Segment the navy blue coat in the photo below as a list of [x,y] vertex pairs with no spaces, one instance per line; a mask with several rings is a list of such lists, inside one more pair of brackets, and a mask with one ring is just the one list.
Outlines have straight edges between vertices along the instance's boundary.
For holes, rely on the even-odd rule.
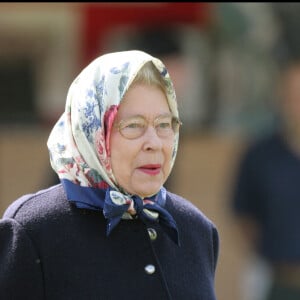
[[101,212],[75,208],[67,199],[61,184],[31,195],[26,195],[15,201],[6,211],[0,222],[0,299],[11,300],[37,300],[41,299],[56,300],[106,300],[125,299],[162,300],[166,299],[215,300],[214,281],[219,246],[218,233],[213,223],[188,201],[174,194],[168,192],[167,196],[166,209],[171,213],[178,224],[181,246],[177,246],[162,230],[159,224],[153,224],[154,239],[151,239],[146,225],[139,220],[124,220],[115,228],[109,237],[106,236],[106,220]]

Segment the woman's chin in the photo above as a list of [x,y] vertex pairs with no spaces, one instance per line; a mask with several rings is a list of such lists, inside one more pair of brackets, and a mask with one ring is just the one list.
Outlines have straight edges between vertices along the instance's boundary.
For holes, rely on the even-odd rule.
[[161,187],[160,185],[159,187],[155,187],[149,188],[140,189],[136,190],[135,194],[142,198],[145,198],[150,197],[154,195],[159,192],[159,191]]

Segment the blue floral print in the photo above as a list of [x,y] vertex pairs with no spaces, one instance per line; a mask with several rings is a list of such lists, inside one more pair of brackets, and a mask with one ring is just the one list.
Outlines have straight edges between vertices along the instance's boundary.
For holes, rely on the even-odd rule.
[[85,107],[83,109],[85,118],[82,124],[82,129],[84,132],[88,140],[91,142],[93,141],[93,134],[100,126],[100,119],[97,117],[95,107],[98,106],[97,104],[93,103],[87,102]]

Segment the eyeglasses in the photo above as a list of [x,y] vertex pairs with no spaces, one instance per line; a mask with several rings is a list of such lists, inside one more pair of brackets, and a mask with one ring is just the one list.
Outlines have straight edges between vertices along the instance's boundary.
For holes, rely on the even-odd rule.
[[[148,126],[149,126],[149,122],[145,118],[141,116],[137,116],[130,118],[121,120],[119,123],[114,126],[118,128],[119,131],[122,136],[128,139],[135,139],[141,137],[145,133]],[[153,122],[153,126],[155,129],[158,136],[162,138],[167,138],[172,136],[179,131],[179,129],[182,123],[177,117],[169,115],[163,115],[156,118]]]

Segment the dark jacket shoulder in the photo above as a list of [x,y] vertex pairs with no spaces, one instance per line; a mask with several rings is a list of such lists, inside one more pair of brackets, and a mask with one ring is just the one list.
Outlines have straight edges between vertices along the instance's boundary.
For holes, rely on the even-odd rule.
[[22,223],[39,221],[45,218],[49,215],[54,215],[58,216],[63,213],[70,211],[70,206],[68,202],[63,188],[61,184],[59,184],[39,191],[35,193],[29,194],[24,195],[13,202],[6,210],[3,215],[3,219],[8,218],[14,219]]
[[167,201],[167,209],[178,216],[178,218],[182,218],[183,220],[188,221],[192,223],[196,221],[196,222],[200,222],[204,227],[215,227],[215,225],[212,220],[207,217],[198,207],[191,202],[181,196],[178,195],[170,192],[167,192],[167,194],[169,201]]

